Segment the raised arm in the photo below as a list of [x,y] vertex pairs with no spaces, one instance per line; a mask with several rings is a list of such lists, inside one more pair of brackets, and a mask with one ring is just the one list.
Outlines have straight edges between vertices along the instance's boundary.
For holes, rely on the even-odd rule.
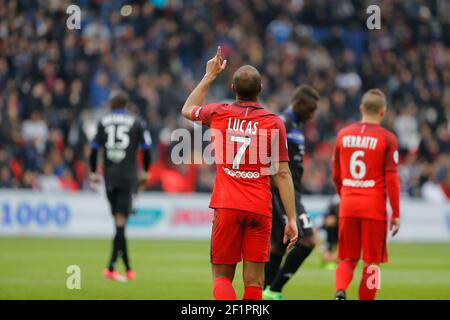
[[192,121],[192,110],[197,106],[202,105],[209,90],[211,84],[221,72],[225,69],[228,60],[223,60],[222,52],[220,45],[217,49],[216,55],[208,61],[205,74],[201,81],[195,88],[189,96],[186,101],[183,107],[181,112],[184,117]]

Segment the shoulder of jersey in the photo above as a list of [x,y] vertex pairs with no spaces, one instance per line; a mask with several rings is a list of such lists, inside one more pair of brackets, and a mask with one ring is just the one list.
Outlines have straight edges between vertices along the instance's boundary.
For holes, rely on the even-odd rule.
[[264,112],[259,116],[270,119],[270,121],[275,121],[272,123],[277,125],[282,124],[285,128],[288,120],[282,115],[278,114],[266,109],[260,109]]
[[217,107],[217,109],[221,108],[225,108],[226,109],[234,106],[232,105],[234,104],[226,103],[218,103],[214,105],[218,106]]
[[264,108],[261,108],[257,110],[261,112],[261,116],[275,117],[283,121],[284,123],[285,119],[282,116],[271,111]]
[[[265,116],[263,117],[270,116],[274,116],[278,118],[280,118],[280,116],[273,112],[262,107],[261,108],[257,108],[255,111],[259,112],[258,116]],[[219,107],[232,108],[237,108],[241,109],[241,107],[237,106],[232,103],[229,104],[225,103],[223,104],[218,104]]]
[[[216,107],[210,112],[215,113],[224,113],[229,112],[231,111],[231,107],[233,107],[233,105],[228,103],[213,103],[209,105],[216,105]],[[197,109],[197,114],[198,116],[199,112],[207,105],[204,105]]]
[[[358,129],[361,125],[365,125],[360,122],[356,122],[348,125],[344,127],[339,130],[338,135],[340,135],[344,134],[348,131],[353,131],[351,130]],[[395,133],[381,126],[377,126],[376,129],[377,132],[380,133],[386,137],[396,140],[397,139]]]
[[396,137],[394,133],[388,129],[380,125],[378,126],[376,126],[374,130],[377,132],[389,137],[390,138],[394,138]]
[[380,126],[381,132],[383,132],[383,134],[387,137],[392,140],[396,140],[397,138],[396,134],[390,130]]

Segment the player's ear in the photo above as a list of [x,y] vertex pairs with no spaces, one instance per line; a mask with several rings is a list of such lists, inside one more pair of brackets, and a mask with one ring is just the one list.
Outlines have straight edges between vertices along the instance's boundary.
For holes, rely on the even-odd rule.
[[231,91],[234,93],[236,93],[235,88],[233,82],[231,85]]
[[292,109],[293,111],[297,113],[301,112],[301,104],[297,102],[293,104]]
[[260,84],[258,93],[261,93],[263,86],[264,85]]
[[360,113],[363,114],[364,114],[364,108],[362,104],[361,104],[359,108],[360,109]]

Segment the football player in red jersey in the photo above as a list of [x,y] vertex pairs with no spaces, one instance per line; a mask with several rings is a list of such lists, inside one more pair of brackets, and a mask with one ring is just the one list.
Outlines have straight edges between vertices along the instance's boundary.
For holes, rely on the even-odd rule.
[[[232,89],[236,96],[236,102],[229,104],[212,104],[202,105],[210,86],[216,78],[226,68],[226,60],[223,59],[220,46],[214,58],[208,61],[204,77],[190,95],[183,106],[182,115],[188,119],[201,122],[212,129],[213,141],[217,171],[210,207],[215,210],[212,230],[211,247],[211,260],[213,276],[213,293],[215,299],[233,300],[237,297],[232,285],[237,263],[243,259],[243,274],[245,289],[243,299],[254,300],[261,300],[264,281],[264,266],[269,257],[270,237],[271,232],[272,196],[270,190],[270,174],[279,189],[288,219],[284,235],[285,244],[289,241],[289,249],[296,243],[298,234],[296,220],[294,190],[291,174],[289,169],[285,127],[278,116],[262,108],[257,102],[261,87],[261,76],[253,66],[244,66],[238,69],[233,76]],[[275,173],[270,169],[276,167]]]
[[394,134],[380,126],[386,112],[386,99],[383,93],[377,89],[372,89],[364,94],[360,108],[362,115],[362,121],[348,126],[340,130],[337,136],[334,154],[333,179],[340,197],[339,224],[338,256],[341,261],[336,269],[335,284],[337,301],[346,299],[346,291],[353,277],[354,269],[363,252],[362,258],[364,262],[363,272],[359,288],[359,299],[364,300],[373,300],[379,287],[380,275],[379,263],[387,262],[388,257],[387,249],[388,217],[386,207],[387,195],[392,209],[392,217],[390,221],[390,228],[393,237],[399,231],[400,223],[400,182],[397,170],[397,166],[399,158],[396,138]]

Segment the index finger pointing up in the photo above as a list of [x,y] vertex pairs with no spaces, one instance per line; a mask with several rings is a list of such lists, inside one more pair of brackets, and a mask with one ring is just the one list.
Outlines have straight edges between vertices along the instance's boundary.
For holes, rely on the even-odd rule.
[[221,46],[218,46],[217,49],[216,56],[217,56],[222,59],[222,51]]

